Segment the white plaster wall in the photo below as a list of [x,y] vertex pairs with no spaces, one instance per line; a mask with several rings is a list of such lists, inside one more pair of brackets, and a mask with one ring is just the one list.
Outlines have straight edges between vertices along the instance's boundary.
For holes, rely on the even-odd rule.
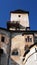
[[[37,65],[37,54],[35,50],[36,47],[37,49],[37,46],[35,46],[31,48],[30,51],[26,56],[24,63],[24,65]],[[27,61],[26,62],[26,60],[27,60]]]
[[[13,21],[19,21],[20,24],[25,27],[29,27],[29,21],[28,14],[24,13],[26,14],[21,14],[15,13],[11,13],[10,21],[12,22]],[[17,16],[20,15],[21,15],[21,17]]]

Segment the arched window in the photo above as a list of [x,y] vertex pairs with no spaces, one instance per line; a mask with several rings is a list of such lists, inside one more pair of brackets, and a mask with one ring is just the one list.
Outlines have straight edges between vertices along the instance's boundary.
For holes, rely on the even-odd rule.
[[19,54],[18,49],[14,49],[12,52],[12,55],[18,55]]

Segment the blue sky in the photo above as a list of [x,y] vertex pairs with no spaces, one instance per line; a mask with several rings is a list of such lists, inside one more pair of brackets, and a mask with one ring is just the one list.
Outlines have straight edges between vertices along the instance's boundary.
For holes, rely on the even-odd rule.
[[37,30],[37,0],[0,0],[0,27],[6,28],[6,24],[9,19],[10,21],[10,11],[16,10],[17,9],[21,9],[29,11],[29,18],[31,30]]

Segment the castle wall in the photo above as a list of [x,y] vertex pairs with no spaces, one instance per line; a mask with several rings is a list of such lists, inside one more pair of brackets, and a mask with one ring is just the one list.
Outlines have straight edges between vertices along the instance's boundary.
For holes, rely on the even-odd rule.
[[[32,45],[36,42],[35,41],[37,42],[37,33],[34,33],[34,35],[31,33],[32,34],[28,33],[25,32],[25,34],[24,31],[20,32],[21,31],[17,32],[19,31],[14,32],[16,31],[12,32],[9,32],[5,30],[1,30],[0,28],[0,48],[3,49],[3,54],[1,56],[1,65],[3,64],[4,65],[20,65],[21,64],[22,65],[23,61],[23,57],[25,53],[28,48],[26,46],[30,47]],[[4,40],[2,40],[2,37],[4,37]],[[24,35],[22,34],[24,33]],[[11,47],[10,48],[10,46],[11,46]],[[14,52],[14,53],[13,54],[13,52]],[[9,55],[10,55],[10,56],[9,57]]]
[[4,50],[3,51],[0,57],[1,59],[0,63],[2,64],[0,65],[7,65],[8,61],[9,52],[10,42],[10,32],[0,29],[0,49]]
[[[12,33],[11,42],[11,56],[10,54],[11,59],[18,63],[19,64],[23,63],[22,62],[23,56],[26,50],[25,51],[25,46],[28,45],[28,47],[29,47],[34,44],[34,40],[33,36],[34,38],[33,34],[26,34],[22,35],[24,33],[22,32],[14,32]],[[13,56],[12,54],[15,49],[19,52],[18,53],[17,55],[14,54]],[[30,42],[26,41],[26,38],[29,36],[30,41],[28,41]]]

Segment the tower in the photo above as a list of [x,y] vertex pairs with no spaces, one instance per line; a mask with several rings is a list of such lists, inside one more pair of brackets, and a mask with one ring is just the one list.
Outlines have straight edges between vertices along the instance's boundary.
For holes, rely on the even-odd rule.
[[10,20],[7,24],[7,28],[10,30],[17,30],[15,29],[20,30],[29,30],[30,29],[29,24],[29,12],[28,11],[24,11],[19,9],[20,10],[11,11],[10,14]]
[[19,9],[20,10],[11,11],[10,14],[10,19],[7,23],[7,29],[3,28],[0,28],[0,65],[3,65],[1,64],[6,65],[34,65],[32,64],[37,65],[37,31],[34,31],[30,30],[29,21],[29,12],[28,11],[24,11]]

